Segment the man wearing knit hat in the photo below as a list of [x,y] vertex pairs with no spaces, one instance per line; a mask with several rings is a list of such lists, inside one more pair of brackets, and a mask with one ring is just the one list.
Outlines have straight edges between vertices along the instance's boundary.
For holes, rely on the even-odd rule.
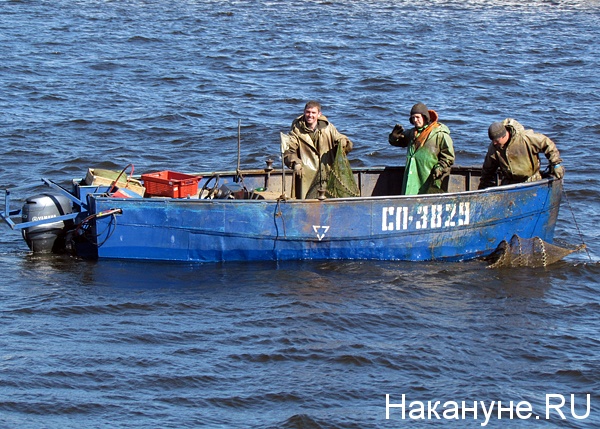
[[513,119],[508,118],[501,122],[493,122],[488,129],[488,136],[491,141],[483,165],[482,175],[480,180],[479,189],[484,189],[488,187],[497,185],[497,176],[498,170],[502,176],[501,185],[503,185],[541,180],[539,153],[544,153],[551,167],[551,173],[560,180],[564,177],[564,168],[561,164],[560,154],[554,142],[545,135],[524,128],[520,123]]
[[412,195],[443,192],[442,187],[442,180],[449,174],[455,158],[453,144],[448,127],[438,121],[438,114],[433,110],[429,110],[425,104],[418,103],[412,106],[409,120],[414,127],[406,132],[401,124],[397,124],[389,136],[389,143],[394,146],[401,147],[407,147],[407,158],[402,187],[402,195]]

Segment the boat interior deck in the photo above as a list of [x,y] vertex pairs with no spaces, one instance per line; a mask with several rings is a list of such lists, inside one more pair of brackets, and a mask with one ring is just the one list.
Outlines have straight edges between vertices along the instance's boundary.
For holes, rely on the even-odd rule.
[[[254,193],[261,195],[267,199],[277,199],[284,193],[293,198],[297,198],[298,187],[292,174],[288,169],[285,174],[285,186],[282,180],[281,170],[247,170],[238,175],[234,172],[220,173],[218,179],[215,173],[199,173],[202,177],[199,186],[198,194],[202,194],[202,187],[212,189],[218,181],[218,187],[233,183],[237,183],[247,189],[260,190]],[[373,167],[362,169],[353,169],[353,174],[360,191],[361,196],[392,196],[401,195],[404,167]],[[478,167],[463,167],[457,166],[452,168],[451,174],[443,180],[442,187],[445,192],[461,192],[477,189],[482,169]],[[240,198],[249,198],[245,195]]]
[[[284,195],[288,198],[299,198],[299,181],[290,170],[283,171],[267,167],[268,168],[236,171],[209,172],[192,173],[184,176],[196,178],[197,184],[190,192],[186,186],[185,192],[180,191],[174,198],[205,199],[279,199]],[[360,197],[380,197],[401,195],[405,167],[370,167],[353,169],[353,175],[360,191]],[[463,192],[477,189],[481,173],[481,167],[467,167],[455,166],[448,177],[443,178],[442,189],[446,192]],[[87,178],[73,182],[75,196],[82,197],[86,194],[107,192],[109,180],[100,181],[105,187],[96,187],[88,174]],[[147,188],[145,193],[142,187],[142,194],[147,198],[173,198],[173,196],[157,195],[149,191],[150,187],[146,184]],[[183,183],[176,180],[168,186],[176,186]],[[132,194],[128,196],[139,197],[139,195]],[[140,184],[144,185],[143,181],[136,181]],[[143,179],[144,175],[137,179]]]

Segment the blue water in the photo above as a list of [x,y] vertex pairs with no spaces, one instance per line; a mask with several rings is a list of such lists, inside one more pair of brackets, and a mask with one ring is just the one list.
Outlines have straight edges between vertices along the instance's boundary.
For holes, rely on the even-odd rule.
[[[0,235],[0,428],[379,428],[424,427],[434,424],[455,427],[551,427],[596,428],[600,423],[599,249],[600,171],[596,150],[600,135],[600,9],[597,1],[428,1],[268,1],[22,1],[0,1],[0,135],[4,149],[0,172],[2,189],[49,178],[65,184],[92,168],[121,169],[133,162],[136,172],[233,170],[237,163],[237,125],[241,123],[241,168],[261,168],[268,157],[279,161],[279,131],[286,131],[309,98],[321,100],[324,114],[356,144],[350,158],[353,166],[403,165],[405,152],[386,143],[394,123],[406,124],[411,105],[424,101],[452,131],[459,165],[480,165],[488,143],[486,129],[491,122],[511,117],[555,140],[564,159],[566,192],[557,227],[557,240],[588,247],[547,268],[486,269],[484,263],[308,262],[186,265],[78,261],[65,256],[32,256],[18,233],[3,226]],[[529,402],[534,410],[527,420],[497,409],[487,423],[481,410],[473,419],[472,401]],[[439,418],[410,418],[408,403],[439,401]],[[565,421],[554,411],[546,421],[546,394],[565,396]],[[466,418],[445,418],[442,403],[466,401]],[[386,421],[386,393],[396,405],[406,395],[407,415],[392,407]],[[573,393],[576,415],[585,415],[586,394],[590,394],[590,414],[578,420],[569,409]]]

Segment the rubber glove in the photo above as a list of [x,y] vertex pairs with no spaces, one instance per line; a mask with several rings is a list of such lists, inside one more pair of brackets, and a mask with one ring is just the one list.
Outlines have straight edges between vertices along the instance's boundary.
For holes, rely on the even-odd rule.
[[442,168],[438,166],[434,168],[432,172],[432,177],[434,180],[439,179],[443,176],[444,173]]
[[557,164],[553,166],[553,175],[558,179],[562,179],[564,176],[565,171],[563,166],[561,164]]
[[296,162],[294,165],[294,173],[300,177],[302,177],[303,173],[303,168],[301,163]]
[[392,136],[396,139],[397,139],[401,138],[404,132],[404,129],[402,125],[398,124],[397,123],[392,131]]

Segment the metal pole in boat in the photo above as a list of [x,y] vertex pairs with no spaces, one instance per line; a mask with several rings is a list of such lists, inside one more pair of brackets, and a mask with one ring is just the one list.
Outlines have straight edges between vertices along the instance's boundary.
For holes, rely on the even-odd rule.
[[241,119],[238,119],[238,143],[237,164],[237,168],[236,173],[240,178],[241,176],[240,168],[241,150]]
[[285,186],[285,172],[284,155],[285,151],[289,148],[289,135],[280,132],[280,146],[282,165],[282,197],[287,198]]
[[282,154],[282,191],[282,195],[285,199],[286,196],[285,181],[285,168],[283,156],[283,151]]

